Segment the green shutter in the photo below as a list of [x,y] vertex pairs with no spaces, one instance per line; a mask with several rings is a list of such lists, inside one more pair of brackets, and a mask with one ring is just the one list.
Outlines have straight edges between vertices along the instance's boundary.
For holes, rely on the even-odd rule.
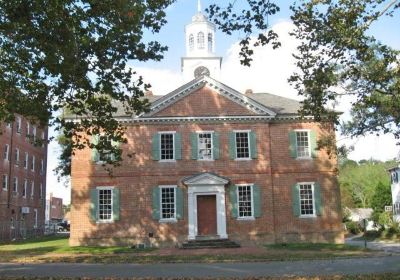
[[198,134],[196,133],[191,133],[191,145],[192,159],[197,160],[198,158]]
[[91,189],[90,192],[90,217],[93,222],[95,222],[97,221],[97,217],[98,201],[98,193],[97,189]]
[[296,184],[292,186],[292,204],[293,212],[294,216],[299,217],[300,215],[300,189],[298,184]]
[[179,133],[175,133],[174,139],[175,143],[175,160],[181,160],[182,158],[182,147],[181,134]]
[[120,219],[120,190],[116,188],[114,188],[112,193],[113,197],[113,220],[115,221],[119,221]]
[[231,205],[231,214],[233,218],[237,218],[238,216],[238,207],[237,190],[237,186],[235,185],[231,185],[229,188],[230,201]]
[[229,135],[229,154],[231,159],[236,159],[236,133],[234,132],[230,132]]
[[310,130],[310,140],[311,156],[314,158],[316,158],[318,153],[317,146],[317,140],[316,131],[312,130],[311,132]]
[[315,202],[316,214],[317,216],[321,216],[323,211],[321,195],[321,189],[319,183],[315,183],[314,186],[314,196]]
[[261,206],[262,202],[261,191],[260,187],[256,185],[253,185],[253,191],[254,215],[255,218],[261,217]]
[[294,131],[290,131],[289,134],[289,146],[290,156],[293,158],[297,158],[297,145],[296,132]]
[[176,218],[179,219],[183,219],[183,204],[184,206],[183,199],[183,190],[180,188],[176,188]]
[[257,157],[257,148],[256,133],[254,131],[250,131],[249,135],[250,139],[250,154],[252,159],[256,159]]
[[[100,155],[97,149],[93,148],[92,151],[92,161],[94,162],[98,162],[100,159]],[[92,137],[91,141],[93,145],[97,145],[99,141],[99,135],[92,135]]]
[[153,219],[158,220],[160,219],[160,188],[157,186],[152,188],[152,215]]
[[160,137],[159,133],[157,133],[153,135],[152,144],[152,159],[156,161],[160,160]]
[[214,160],[218,160],[220,157],[220,151],[219,134],[216,132],[215,131],[212,135],[213,147],[213,158]]

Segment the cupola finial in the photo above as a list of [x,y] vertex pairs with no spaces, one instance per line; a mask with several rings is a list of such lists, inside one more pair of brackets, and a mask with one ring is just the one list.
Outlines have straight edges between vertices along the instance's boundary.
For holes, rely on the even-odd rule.
[[201,12],[201,0],[198,0],[198,12]]

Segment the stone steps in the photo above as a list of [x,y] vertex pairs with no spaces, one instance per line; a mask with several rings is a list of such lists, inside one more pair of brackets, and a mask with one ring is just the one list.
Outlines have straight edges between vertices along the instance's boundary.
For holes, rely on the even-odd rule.
[[197,239],[195,240],[191,240],[182,244],[181,249],[197,249],[216,248],[239,248],[240,246],[239,244],[235,242],[228,239]]

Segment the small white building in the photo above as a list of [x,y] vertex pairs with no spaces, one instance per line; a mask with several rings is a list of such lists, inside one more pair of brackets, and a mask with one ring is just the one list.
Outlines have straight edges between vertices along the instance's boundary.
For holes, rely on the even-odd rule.
[[366,219],[367,221],[366,230],[368,231],[375,230],[377,229],[374,224],[374,223],[371,218],[372,218],[373,210],[372,208],[345,208],[349,215],[349,218],[351,221],[359,223],[360,226],[363,227],[363,220]]
[[391,191],[392,195],[393,215],[393,220],[397,222],[400,222],[400,181],[399,183],[400,175],[400,164],[399,166],[388,169],[390,173],[391,179]]

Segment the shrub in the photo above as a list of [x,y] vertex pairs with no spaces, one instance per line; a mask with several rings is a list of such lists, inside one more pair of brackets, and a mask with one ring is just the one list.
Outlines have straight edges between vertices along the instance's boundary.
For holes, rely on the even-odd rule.
[[347,231],[353,234],[357,234],[361,232],[362,230],[360,226],[357,222],[351,221],[349,221],[345,223],[346,225]]

